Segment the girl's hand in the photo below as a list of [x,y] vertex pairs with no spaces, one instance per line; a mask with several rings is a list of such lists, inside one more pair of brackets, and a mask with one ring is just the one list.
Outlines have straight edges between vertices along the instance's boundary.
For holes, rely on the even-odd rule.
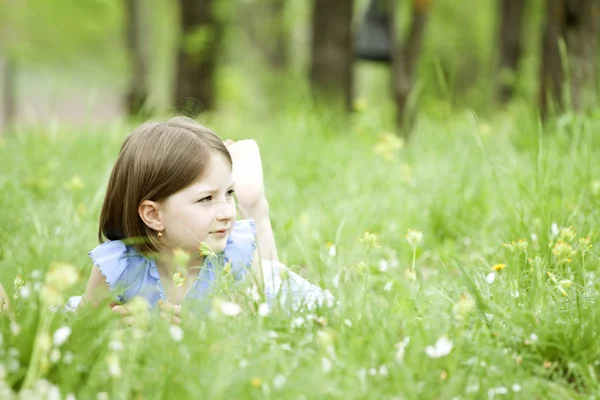
[[167,301],[159,300],[158,304],[160,313],[160,318],[171,322],[177,325],[181,324],[182,319],[182,310],[181,305],[175,305]]
[[149,309],[150,307],[147,301],[141,297],[136,296],[129,302],[125,304],[115,305],[111,304],[111,309],[112,311],[121,315],[125,324],[131,326],[135,325],[140,326],[148,325],[150,316]]
[[266,202],[264,186],[262,163],[259,149],[257,144],[254,140],[248,139],[235,142],[228,140],[224,142],[230,152],[233,162],[233,174],[239,206],[244,218],[253,217],[251,212]]

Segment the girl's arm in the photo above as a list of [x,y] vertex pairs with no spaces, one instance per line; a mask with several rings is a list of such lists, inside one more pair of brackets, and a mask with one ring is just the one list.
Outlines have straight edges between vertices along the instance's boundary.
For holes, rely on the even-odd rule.
[[257,143],[253,140],[242,140],[237,142],[226,141],[233,161],[233,175],[236,186],[236,190],[240,212],[243,218],[251,218],[256,222],[258,247],[260,258],[278,261],[278,256],[276,244],[270,220],[269,211],[269,206],[265,195],[262,162],[259,149]]
[[10,306],[9,302],[9,298],[6,292],[1,284],[0,285],[0,314],[4,313],[9,311],[9,306]]
[[93,306],[97,306],[107,299],[110,294],[110,290],[106,281],[104,277],[97,266],[93,266],[87,286],[82,300],[79,304],[77,308],[79,309],[85,303],[89,303],[93,305]]

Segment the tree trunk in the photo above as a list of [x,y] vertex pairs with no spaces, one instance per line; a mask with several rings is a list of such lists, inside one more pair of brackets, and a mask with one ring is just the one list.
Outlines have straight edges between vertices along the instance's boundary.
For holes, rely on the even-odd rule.
[[596,0],[571,0],[567,2],[565,26],[566,43],[569,51],[569,62],[571,105],[575,111],[582,112],[594,105],[597,96],[596,92],[595,67],[598,60],[598,40],[600,33],[600,2]]
[[[570,106],[576,111],[584,111],[593,105],[596,99],[595,90],[595,67],[597,60],[598,35],[599,35],[600,6],[596,0],[547,0],[547,12],[543,40],[540,72],[539,101],[541,114],[544,118],[549,115],[551,105],[555,107],[556,111],[562,110],[565,106]],[[565,45],[566,53],[561,52],[561,42]],[[563,68],[568,65],[568,76]],[[564,91],[565,87],[569,89],[565,95]]]
[[524,0],[499,0],[500,12],[500,22],[498,40],[499,50],[500,52],[499,57],[498,70],[500,79],[497,96],[500,103],[507,103],[514,94],[514,88],[518,67],[522,52],[521,40],[523,23]]
[[242,24],[252,45],[259,51],[271,68],[275,70],[284,70],[289,66],[288,41],[288,30],[285,21],[285,14],[286,0],[259,0],[246,5],[241,6],[241,12]]
[[2,76],[0,80],[2,84],[1,102],[2,106],[2,125],[0,131],[1,134],[4,128],[9,126],[14,122],[16,115],[16,69],[14,63],[9,56],[3,59],[0,58],[0,68],[2,68]]
[[428,20],[428,15],[431,5],[431,0],[413,0],[411,23],[408,35],[403,44],[399,37],[398,31],[399,25],[396,19],[395,1],[391,0],[393,21],[392,26],[393,59],[392,64],[393,86],[396,108],[396,123],[398,131],[408,140],[415,121],[415,111],[407,108],[408,100],[414,85],[415,75],[415,69],[421,52],[423,36]]
[[139,115],[143,108],[147,108],[148,90],[148,67],[144,42],[144,35],[142,31],[144,25],[142,4],[142,0],[126,0],[127,40],[131,64],[131,72],[128,91],[126,95],[126,104],[130,115],[134,116]]
[[353,47],[352,28],[353,0],[313,0],[312,33],[310,79],[314,93],[318,96],[324,96],[332,101],[343,101],[347,110],[352,110],[352,93],[353,89],[352,78]]
[[194,116],[205,110],[212,109],[215,104],[215,79],[218,53],[222,35],[221,28],[212,10],[213,0],[179,0],[181,27],[182,31],[178,57],[176,85],[176,106],[179,111]]

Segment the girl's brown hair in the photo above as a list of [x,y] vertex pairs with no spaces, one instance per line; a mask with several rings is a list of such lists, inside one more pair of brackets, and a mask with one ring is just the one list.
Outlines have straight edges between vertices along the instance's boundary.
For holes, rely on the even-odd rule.
[[143,253],[157,252],[160,247],[155,231],[148,227],[139,216],[138,207],[143,200],[160,201],[185,188],[204,175],[208,167],[211,154],[220,154],[232,165],[231,157],[224,143],[209,129],[186,117],[174,117],[165,122],[147,122],[136,129],[125,139],[111,174],[100,216],[98,236],[98,241],[132,239],[132,245],[139,251]]

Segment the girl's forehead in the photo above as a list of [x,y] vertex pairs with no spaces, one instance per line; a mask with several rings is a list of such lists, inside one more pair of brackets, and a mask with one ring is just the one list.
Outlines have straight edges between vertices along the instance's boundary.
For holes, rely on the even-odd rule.
[[228,186],[232,184],[232,167],[225,158],[214,153],[211,157],[207,170],[193,182],[190,186],[197,190],[207,189],[208,190],[214,189],[223,186]]

